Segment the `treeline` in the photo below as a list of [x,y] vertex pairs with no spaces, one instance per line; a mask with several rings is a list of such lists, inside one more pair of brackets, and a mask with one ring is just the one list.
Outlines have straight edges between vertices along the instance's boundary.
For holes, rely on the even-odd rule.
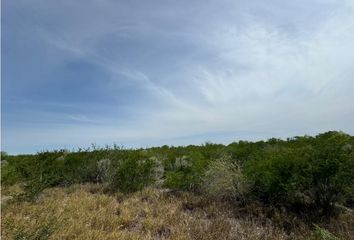
[[44,188],[56,186],[66,186],[74,184],[90,182],[103,184],[108,191],[133,192],[150,185],[179,190],[190,191],[205,195],[210,198],[246,203],[252,201],[258,201],[274,206],[285,207],[293,210],[306,209],[314,210],[321,214],[332,213],[336,205],[342,205],[352,207],[354,202],[354,137],[344,133],[332,131],[321,134],[314,137],[308,136],[290,138],[286,140],[274,139],[256,142],[240,141],[226,145],[206,143],[200,146],[172,147],[166,146],[143,149],[125,149],[117,146],[101,148],[96,147],[72,152],[63,150],[27,155],[12,156],[3,154],[1,164],[1,173],[2,184],[7,185],[21,183],[25,190],[24,199],[35,199]]

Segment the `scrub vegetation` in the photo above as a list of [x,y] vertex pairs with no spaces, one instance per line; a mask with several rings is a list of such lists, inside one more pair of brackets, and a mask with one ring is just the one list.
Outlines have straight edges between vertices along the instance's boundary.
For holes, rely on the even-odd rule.
[[354,137],[344,133],[332,131],[314,136],[295,137],[286,140],[276,139],[254,142],[240,141],[226,145],[206,143],[200,146],[171,147],[166,146],[143,149],[126,149],[116,146],[100,148],[95,146],[72,152],[65,150],[13,156],[2,153],[1,165],[2,195],[2,212],[1,231],[4,239],[353,239],[354,231]]

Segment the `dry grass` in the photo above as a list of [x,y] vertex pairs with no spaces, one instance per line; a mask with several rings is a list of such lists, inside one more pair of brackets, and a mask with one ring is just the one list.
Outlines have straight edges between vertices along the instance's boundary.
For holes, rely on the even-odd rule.
[[[237,211],[230,211],[231,207],[227,203],[211,202],[202,197],[187,193],[178,193],[169,192],[159,189],[147,188],[139,192],[130,195],[114,194],[109,195],[104,193],[104,187],[97,185],[79,185],[66,188],[57,188],[47,189],[36,202],[9,202],[3,210],[1,227],[3,239],[136,239],[272,239],[304,239],[313,238],[311,230],[303,226],[292,229],[283,229],[270,220],[259,219],[241,213]],[[341,237],[349,239],[353,232],[343,233],[353,226],[353,218],[347,216],[348,219],[342,220],[348,225],[340,232],[341,225],[337,222],[328,224],[328,229],[335,233],[342,233]]]

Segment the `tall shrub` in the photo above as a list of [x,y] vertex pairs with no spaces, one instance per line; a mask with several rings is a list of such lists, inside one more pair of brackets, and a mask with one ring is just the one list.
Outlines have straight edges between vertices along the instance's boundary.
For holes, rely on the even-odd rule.
[[304,139],[305,143],[300,144],[291,142],[274,145],[265,148],[257,154],[253,155],[253,159],[245,164],[247,177],[253,182],[253,193],[258,197],[266,202],[279,203],[292,206],[300,205],[304,205],[319,209],[323,213],[331,212],[335,204],[344,202],[353,190],[354,173],[353,140],[351,136],[338,132],[330,132],[319,135],[315,138]]

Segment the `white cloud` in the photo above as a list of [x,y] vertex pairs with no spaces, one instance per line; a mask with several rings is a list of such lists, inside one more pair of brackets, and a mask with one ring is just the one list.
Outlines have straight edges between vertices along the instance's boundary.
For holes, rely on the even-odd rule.
[[[135,11],[121,3],[116,5],[109,1],[100,1],[88,8],[87,12],[80,13],[78,24],[58,30],[52,29],[40,29],[40,35],[48,44],[74,57],[81,58],[103,68],[111,77],[109,89],[115,89],[118,81],[126,81],[133,86],[144,89],[145,96],[134,96],[140,101],[132,106],[126,106],[130,113],[139,117],[132,119],[115,119],[115,114],[107,113],[105,126],[89,125],[98,121],[80,113],[66,115],[69,119],[87,123],[79,127],[71,125],[59,130],[20,130],[28,137],[21,140],[25,143],[35,139],[51,140],[51,144],[99,142],[128,142],[157,141],[165,139],[181,138],[192,135],[216,132],[254,131],[263,136],[290,136],[294,134],[308,134],[335,129],[354,133],[354,69],[354,1],[303,1],[288,3],[276,0],[272,2],[255,1],[251,3],[241,2],[237,4],[226,1],[221,5],[231,6],[223,14],[215,4],[206,3],[197,15],[178,5],[175,11],[160,11],[155,17],[142,8]],[[103,19],[93,12],[93,6],[98,6],[98,12],[104,15]],[[12,139],[21,138],[18,133],[13,133]],[[304,11],[294,13],[294,9]],[[118,86],[115,94],[120,94]],[[89,25],[83,28],[85,21]],[[105,45],[107,39],[112,41]],[[71,11],[70,19],[74,18]]]

